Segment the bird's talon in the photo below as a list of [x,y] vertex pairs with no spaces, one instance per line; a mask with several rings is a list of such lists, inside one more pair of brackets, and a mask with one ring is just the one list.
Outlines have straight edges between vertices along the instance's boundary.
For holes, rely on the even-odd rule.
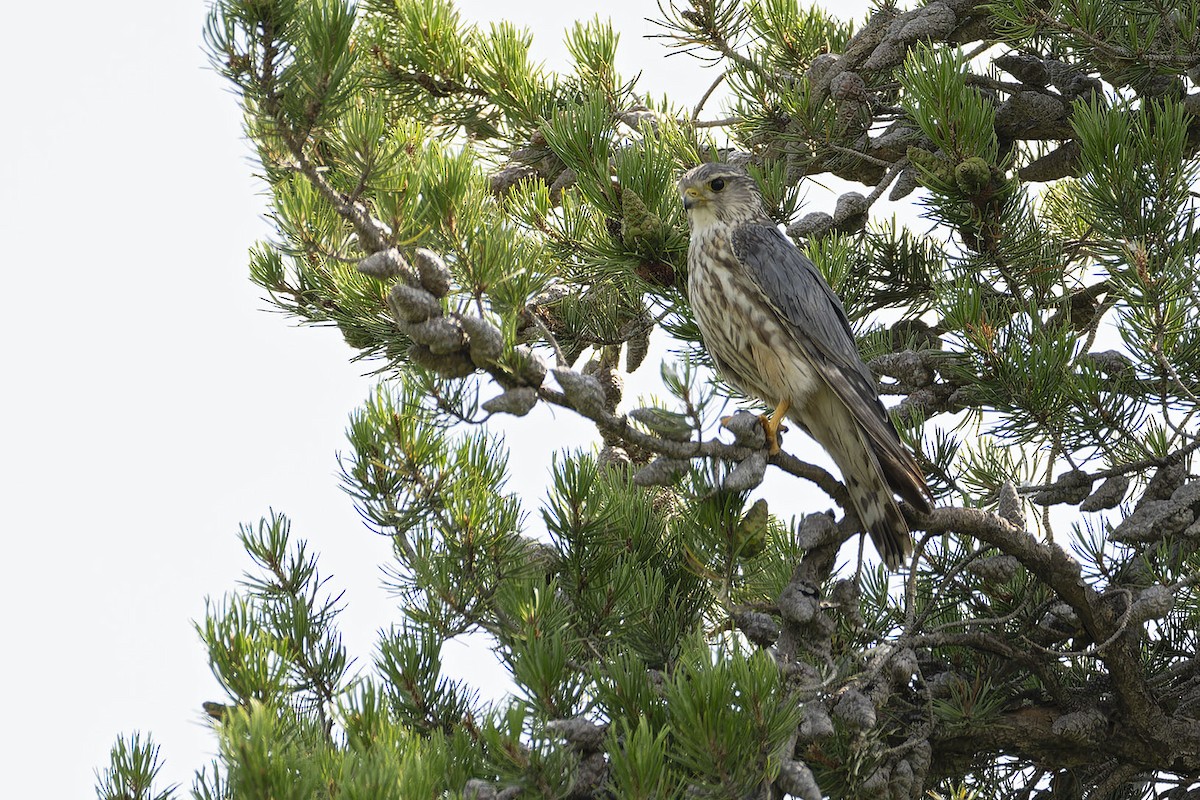
[[769,455],[777,455],[781,450],[781,446],[779,442],[778,434],[780,430],[786,431],[787,429],[774,421],[770,415],[764,414],[760,414],[759,419],[763,428]]
[[790,405],[790,401],[785,400],[779,402],[771,415],[763,414],[758,416],[763,427],[770,455],[778,454],[781,450],[778,436],[779,432],[788,430],[783,424]]

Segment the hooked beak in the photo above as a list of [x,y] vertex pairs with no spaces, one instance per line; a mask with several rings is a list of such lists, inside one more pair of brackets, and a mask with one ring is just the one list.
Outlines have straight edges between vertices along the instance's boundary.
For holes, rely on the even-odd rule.
[[682,200],[685,211],[690,210],[704,200],[699,190],[695,187],[688,187],[682,194]]

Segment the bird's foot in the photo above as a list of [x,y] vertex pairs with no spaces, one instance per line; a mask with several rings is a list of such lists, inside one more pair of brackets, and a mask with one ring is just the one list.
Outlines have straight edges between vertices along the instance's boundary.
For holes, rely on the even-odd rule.
[[786,414],[791,405],[790,400],[784,399],[779,402],[774,410],[770,415],[764,414],[759,417],[764,430],[770,456],[780,453],[779,433],[788,429],[782,424],[786,418]]
[[768,450],[768,454],[773,455],[778,454],[781,450],[779,435],[780,432],[785,432],[789,429],[780,421],[774,420],[770,414],[760,414],[759,418],[765,433]]

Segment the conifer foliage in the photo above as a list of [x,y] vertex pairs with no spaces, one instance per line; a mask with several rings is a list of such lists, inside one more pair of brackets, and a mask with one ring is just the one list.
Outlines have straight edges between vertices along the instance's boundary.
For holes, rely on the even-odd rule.
[[[530,60],[530,36],[514,24],[475,27],[440,0],[216,0],[204,35],[215,67],[235,86],[271,197],[276,236],[252,250],[250,274],[279,308],[307,323],[334,325],[383,380],[350,422],[342,481],[369,527],[395,542],[386,573],[403,606],[372,654],[348,654],[337,633],[341,598],[279,513],[240,533],[252,566],[239,593],[213,601],[198,629],[226,698],[206,705],[220,757],[196,776],[197,798],[925,798],[1185,798],[1200,779],[1200,483],[1190,471],[1200,440],[1200,305],[1196,200],[1200,139],[1200,3],[1145,0],[934,0],[903,11],[886,1],[857,23],[787,0],[660,2],[661,40],[733,94],[724,110],[616,72],[617,32],[600,20],[582,22],[566,33],[573,69],[556,74]],[[732,390],[713,377],[685,298],[687,231],[674,183],[682,169],[715,157],[749,165],[774,212],[841,294],[863,351],[938,497],[934,512],[910,520],[919,544],[911,570],[894,577],[838,552],[858,529],[837,476],[788,452],[767,455],[756,418],[723,407]],[[508,444],[489,422],[496,416],[590,420],[597,446],[556,456],[543,497],[534,504],[506,488]],[[440,670],[441,646],[466,632],[485,633],[514,681],[510,698],[495,703]],[[157,798],[158,748],[137,737],[119,740],[97,783],[100,798]],[[759,484],[770,469],[836,512],[784,519]],[[835,176],[848,188],[827,207],[799,208],[806,185]],[[920,205],[915,230],[872,210],[883,196]],[[625,396],[627,375],[654,385],[655,401]],[[645,362],[652,338],[668,345],[659,375]]]

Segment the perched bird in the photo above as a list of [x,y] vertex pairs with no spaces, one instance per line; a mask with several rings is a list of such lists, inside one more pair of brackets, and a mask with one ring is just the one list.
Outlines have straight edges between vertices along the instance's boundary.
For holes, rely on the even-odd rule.
[[931,496],[915,459],[901,441],[879,398],[875,380],[859,356],[843,307],[814,264],[780,231],[765,211],[759,189],[746,170],[727,164],[710,162],[683,174],[678,186],[690,223],[688,294],[706,348],[725,380],[745,393],[763,400],[775,411],[762,419],[772,453],[779,452],[777,433],[785,417],[797,423],[828,452],[840,470],[853,508],[889,569],[897,569],[912,550],[910,531],[893,495],[897,494],[923,512],[931,510]]

